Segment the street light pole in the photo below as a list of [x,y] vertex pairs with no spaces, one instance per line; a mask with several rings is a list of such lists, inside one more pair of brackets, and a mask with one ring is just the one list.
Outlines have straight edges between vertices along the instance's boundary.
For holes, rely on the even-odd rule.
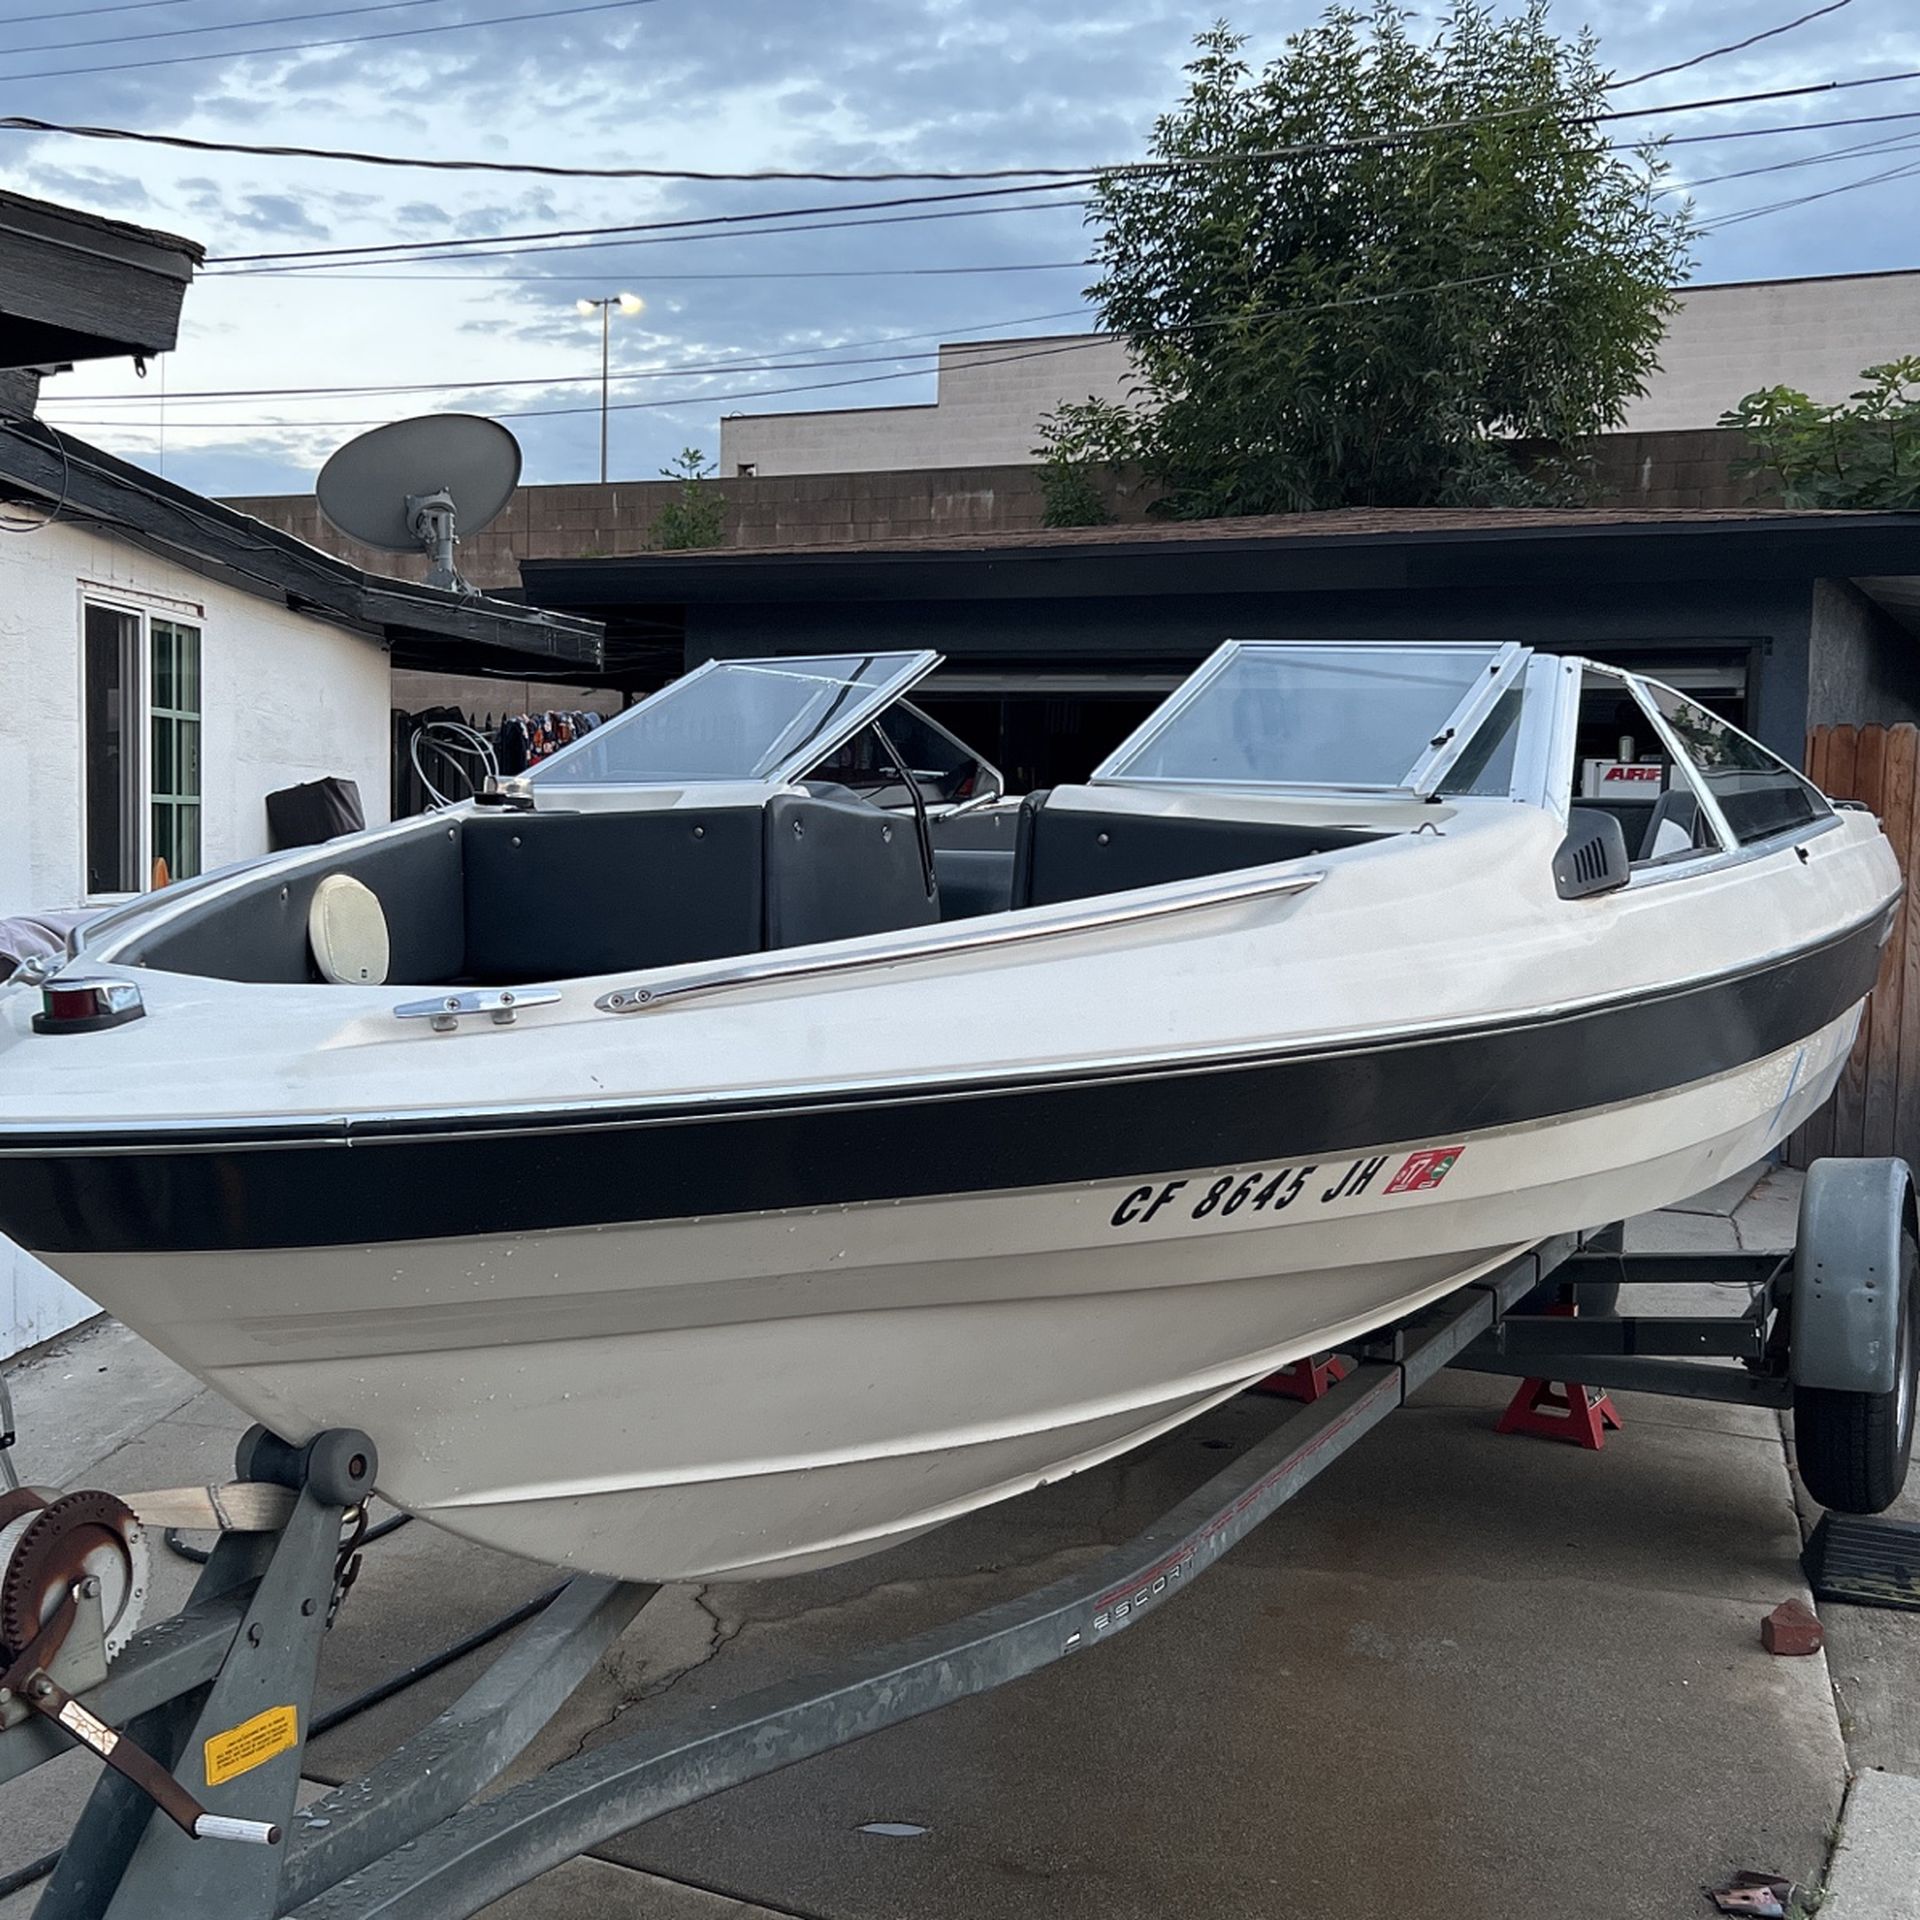
[[610,401],[610,315],[616,307],[624,314],[635,315],[644,310],[644,301],[633,293],[624,291],[619,294],[602,298],[581,298],[576,301],[576,310],[584,316],[598,309],[602,319],[602,401],[600,413],[600,482],[606,484],[609,470],[608,442]]
[[604,485],[608,478],[609,389],[610,378],[609,369],[611,301],[602,301],[600,305],[602,321],[602,401],[600,423],[600,482]]

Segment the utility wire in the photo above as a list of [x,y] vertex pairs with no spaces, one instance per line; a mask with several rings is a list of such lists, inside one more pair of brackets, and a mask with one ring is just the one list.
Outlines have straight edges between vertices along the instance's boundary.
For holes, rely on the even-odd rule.
[[1076,177],[1048,185],[1017,185],[966,189],[949,193],[908,195],[854,202],[820,204],[583,228],[540,230],[490,235],[469,235],[414,242],[404,241],[208,256],[208,265],[230,266],[356,258],[403,253],[410,259],[430,258],[448,249],[516,245],[520,243],[686,231],[698,228],[726,228],[773,220],[800,220],[819,216],[1012,197],[1028,193],[1093,185],[1092,177]]
[[[847,221],[822,221],[746,230],[754,238],[792,233],[813,234],[840,229],[909,224],[1019,212],[1083,207],[1091,203],[1083,198],[1049,203],[1018,203],[985,207],[952,208],[931,212],[871,216]],[[742,237],[725,229],[717,231],[659,234],[632,239],[588,240],[426,255],[425,261],[510,258],[557,253],[616,250]],[[295,266],[215,268],[209,278],[228,278],[255,275],[303,276],[324,275],[355,266],[356,262],[323,260]],[[423,263],[403,253],[372,264],[399,265]]]
[[10,27],[47,20],[63,20],[132,11],[150,10],[158,7],[185,4],[187,0],[115,0],[115,4],[78,8],[62,8],[36,13],[10,15],[0,22],[0,26]]
[[1693,192],[1703,187],[1780,172],[1834,163],[1872,152],[1898,151],[1920,140],[1920,130],[1910,130],[1790,159],[1662,186],[1659,193]]
[[[145,60],[0,74],[0,85],[31,79],[101,74],[151,69],[216,60],[236,60],[277,54],[320,50],[508,24],[525,24],[632,9],[658,3],[658,0],[592,0],[589,4],[547,9],[538,12],[441,23],[312,42],[276,44],[272,46],[168,56]],[[0,128],[14,124],[11,119],[0,123]]]
[[1790,32],[1813,21],[1839,11],[1851,4],[1853,0],[1829,0],[1829,4],[1823,5],[1784,23],[1753,34],[1735,42],[1713,48],[1684,60],[1650,70],[1629,78],[1612,82],[1611,86],[1616,89],[1636,86],[1650,80],[1670,75],[1743,50],[1767,40]]
[[[1337,154],[1405,143],[1526,114],[1529,109],[1508,109],[1499,113],[1351,137],[1340,141],[1296,143],[1246,154],[1193,156],[1174,160],[1126,161],[1069,167],[1004,167],[980,169],[898,169],[879,171],[756,170],[733,172],[646,167],[593,167],[533,162],[395,155],[355,149],[208,140],[184,135],[52,121],[25,115],[0,116],[0,129],[164,146],[189,151],[272,158],[297,158],[429,171],[482,172],[555,178],[640,179],[700,183],[787,183],[870,184],[1059,178],[1180,172]],[[1564,125],[1598,125],[1812,96],[1919,79],[1918,69],[1565,117]],[[1690,138],[1753,137],[1758,128]],[[649,4],[651,0],[614,0],[619,5]],[[1805,125],[1849,125],[1854,121],[1832,121]]]
[[[447,380],[379,385],[349,385],[177,391],[167,395],[150,393],[42,395],[43,404],[56,398],[63,404],[104,403],[167,405],[177,402],[327,396],[376,396],[438,391],[472,392],[517,387],[599,384],[602,375],[570,373],[502,379]],[[958,333],[989,331],[1087,317],[1082,308],[1011,317],[952,328],[832,343],[817,350],[823,353],[844,353],[930,340],[945,342]],[[782,361],[733,361],[671,364],[612,372],[607,378],[614,381],[719,373],[793,370],[797,368],[875,363],[807,358]],[[878,355],[878,360],[932,357],[924,353]]]
[[1920,111],[1904,112],[1814,120],[1755,128],[1740,128],[1665,136],[1662,142],[1663,148],[1720,142],[1728,140],[1760,138],[1881,124],[1920,119]]
[[242,32],[270,25],[379,13],[431,5],[445,5],[448,0],[377,0],[372,4],[275,15],[235,22],[223,22],[145,32],[117,33],[105,38],[26,43],[5,48],[4,58],[31,52],[122,45],[135,41],[169,39],[214,33]]
[[[1458,279],[1303,305],[1279,305],[1245,310],[1160,331],[1176,335],[1267,318],[1301,318],[1328,312],[1382,305],[1397,300],[1486,285],[1509,277],[1503,272],[1491,272]],[[699,392],[646,401],[616,403],[608,411],[640,411],[869,385],[925,376],[918,368],[900,372],[737,392]],[[972,358],[969,368],[1005,365],[1108,346],[1114,337],[1097,335]],[[301,430],[385,424],[380,419],[311,421],[306,420],[169,422],[169,427],[180,426],[219,431],[250,429]],[[598,415],[598,405],[502,411],[497,419]],[[67,426],[125,427],[126,421],[66,421]]]
[[1913,162],[1856,179],[1833,187],[1735,211],[1704,221],[1697,230],[1703,233],[1714,232],[1752,220],[1833,198],[1892,180],[1910,177],[1920,172],[1920,162]]
[[[1095,270],[1093,262],[1082,261],[989,263],[970,265],[817,269],[660,272],[646,268],[647,283],[864,279]],[[242,273],[215,274],[209,277],[308,277],[308,284],[400,282],[456,287],[466,283],[478,288],[501,283],[559,286],[574,284],[604,285],[607,273],[555,274],[388,273],[377,271],[342,270],[315,281],[305,268],[251,268]]]

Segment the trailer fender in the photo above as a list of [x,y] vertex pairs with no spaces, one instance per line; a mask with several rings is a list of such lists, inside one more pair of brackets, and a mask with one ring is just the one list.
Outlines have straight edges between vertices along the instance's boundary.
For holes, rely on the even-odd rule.
[[1895,1389],[1902,1311],[1902,1237],[1917,1234],[1913,1176],[1906,1162],[1897,1158],[1835,1158],[1816,1161],[1807,1172],[1799,1212],[1792,1295],[1790,1376],[1797,1387],[1881,1394]]

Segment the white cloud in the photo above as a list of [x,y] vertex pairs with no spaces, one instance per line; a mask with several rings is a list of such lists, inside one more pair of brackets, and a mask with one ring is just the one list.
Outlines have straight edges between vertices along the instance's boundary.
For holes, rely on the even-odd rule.
[[[1139,152],[1154,115],[1178,94],[1190,33],[1212,14],[1156,0],[1055,0],[1045,10],[1001,0],[664,0],[630,10],[234,62],[0,83],[0,110],[225,138],[560,162],[727,168],[1071,164]],[[48,384],[47,395],[140,396],[48,408],[103,444],[151,460],[161,432],[151,394],[239,388],[581,378],[584,383],[414,395],[167,403],[166,469],[212,491],[305,486],[323,455],[362,422],[464,403],[504,415],[525,440],[531,479],[582,478],[596,462],[599,323],[573,312],[576,296],[633,287],[648,298],[643,321],[615,320],[615,365],[636,369],[791,357],[889,336],[1004,330],[1028,315],[1073,310],[1086,276],[1076,271],[893,276],[892,269],[1074,261],[1085,249],[1077,212],[1064,208],[792,234],[673,239],[475,262],[279,277],[206,274],[188,295],[183,344],[152,379],[98,366]],[[193,235],[217,255],[629,222],[883,197],[867,189],[554,181],[198,154],[4,134],[0,183]],[[1701,277],[1726,279],[1910,265],[1909,183],[1894,182],[1729,229],[1701,247]],[[1857,0],[1844,13],[1632,92],[1646,104],[1920,65],[1920,27],[1904,0]],[[891,403],[932,397],[924,361],[901,361],[901,381],[755,401],[734,395],[809,382],[805,372],[681,376],[624,383],[613,438],[615,472],[648,475],[684,443],[716,450],[718,417],[727,407]],[[1709,0],[1651,9],[1633,0],[1592,0],[1586,11],[1615,70],[1630,74],[1757,31],[1753,0]],[[214,0],[185,0],[160,12],[68,17],[33,29],[43,39],[99,35],[99,53],[0,54],[0,67],[103,64],[328,35],[328,21],[169,40],[116,41],[115,26],[140,19],[182,28],[225,17]],[[1920,109],[1920,86],[1908,84],[1644,124],[1676,133]],[[1677,177],[1700,178],[1906,129],[1873,128],[1678,149]],[[1709,216],[1840,183],[1899,160],[1896,153],[1701,188]],[[434,7],[341,19],[339,35],[533,9],[533,0],[436,0]],[[1316,10],[1295,2],[1254,53]],[[821,382],[890,372],[877,365],[819,371]]]

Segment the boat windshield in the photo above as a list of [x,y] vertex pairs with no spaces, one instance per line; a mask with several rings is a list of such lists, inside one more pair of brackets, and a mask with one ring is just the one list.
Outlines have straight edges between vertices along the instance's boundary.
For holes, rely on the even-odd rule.
[[1412,791],[1451,765],[1499,696],[1514,684],[1524,664],[1525,650],[1508,644],[1412,646],[1231,641],[1094,772],[1094,781]]
[[529,777],[532,783],[559,787],[753,782],[775,786],[795,777],[834,749],[938,664],[938,654],[923,652],[711,661],[542,763]]

